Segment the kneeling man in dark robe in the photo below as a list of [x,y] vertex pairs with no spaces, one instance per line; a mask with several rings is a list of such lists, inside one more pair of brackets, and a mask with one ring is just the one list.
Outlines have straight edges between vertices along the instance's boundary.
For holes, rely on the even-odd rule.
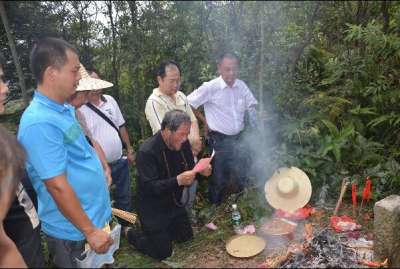
[[[188,114],[180,110],[173,110],[166,113],[161,123],[161,130],[151,137],[144,141],[136,155],[137,177],[137,188],[136,192],[137,202],[137,211],[141,224],[141,230],[127,229],[126,235],[130,244],[143,253],[161,261],[172,255],[172,241],[183,242],[191,239],[193,235],[191,224],[185,209],[185,201],[181,201],[182,190],[186,186],[190,186],[196,178],[196,173],[192,170],[194,166],[193,154],[189,143],[187,139],[190,131],[191,120]],[[209,176],[211,172],[211,164],[198,175]]]

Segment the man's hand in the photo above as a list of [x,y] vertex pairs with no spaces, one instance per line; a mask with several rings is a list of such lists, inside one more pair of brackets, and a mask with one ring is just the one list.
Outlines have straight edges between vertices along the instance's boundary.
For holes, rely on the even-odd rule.
[[105,232],[95,227],[82,207],[79,200],[64,174],[48,179],[44,181],[45,186],[56,203],[58,208],[63,215],[67,219],[84,234],[91,248],[98,253],[105,253],[113,242],[110,236]]
[[132,148],[129,148],[127,151],[127,155],[128,163],[131,164],[135,164],[135,154]]
[[200,174],[206,177],[209,177],[210,176],[212,172],[212,167],[210,163],[204,170],[200,172]]
[[196,173],[192,171],[185,171],[177,176],[178,185],[181,186],[187,186],[191,185],[195,177]]
[[201,138],[200,137],[196,137],[198,138],[193,139],[191,146],[192,150],[194,156],[197,156],[201,150],[202,146]]
[[87,241],[90,246],[96,253],[101,254],[106,253],[111,245],[112,245],[113,241],[110,235],[106,232],[100,229],[96,228],[90,232],[86,234],[85,235]]
[[104,172],[106,179],[106,180],[108,187],[110,187],[112,183],[111,169],[110,168],[108,164],[104,167]]

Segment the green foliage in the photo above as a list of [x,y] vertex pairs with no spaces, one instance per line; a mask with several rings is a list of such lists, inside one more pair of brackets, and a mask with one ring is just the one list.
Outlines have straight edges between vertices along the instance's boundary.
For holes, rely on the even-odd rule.
[[265,198],[265,194],[263,189],[246,189],[243,193],[239,198],[238,202],[238,206],[240,210],[243,222],[249,224],[256,222],[262,218],[267,217],[265,216],[271,215],[272,211],[271,207],[268,204]]
[[[292,74],[296,79],[296,83],[288,84],[286,91],[292,92],[298,98],[291,98],[290,102],[280,103],[283,111],[290,111],[287,122],[282,129],[281,136],[283,143],[279,154],[291,164],[302,165],[310,174],[316,186],[329,177],[340,177],[339,171],[364,178],[369,175],[378,177],[378,196],[394,192],[387,186],[397,186],[398,179],[393,164],[399,156],[399,138],[396,131],[400,125],[398,85],[399,87],[398,72],[399,68],[398,53],[400,38],[393,33],[383,33],[381,24],[373,19],[364,25],[345,24],[347,28],[343,31],[346,49],[340,44],[330,48],[329,54],[323,46],[311,45],[298,64],[296,72]],[[283,96],[289,95],[282,91]]]
[[320,149],[320,153],[323,158],[327,153],[331,151],[334,155],[336,162],[340,163],[342,160],[341,156],[342,156],[341,152],[343,147],[350,141],[350,136],[354,135],[355,131],[352,125],[347,126],[340,130],[338,130],[336,126],[328,120],[321,119],[324,124],[329,130],[330,134],[323,137],[322,146]]

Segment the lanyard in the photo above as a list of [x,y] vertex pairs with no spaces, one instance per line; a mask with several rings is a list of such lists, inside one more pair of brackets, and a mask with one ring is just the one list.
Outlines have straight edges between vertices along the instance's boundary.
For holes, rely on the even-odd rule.
[[[184,203],[180,203],[179,200],[178,202],[175,196],[175,192],[172,192],[172,194],[173,200],[176,206],[181,207],[185,207],[187,204],[189,200],[189,195],[186,196],[186,199]],[[172,177],[171,174],[168,162],[167,160],[165,151],[164,150],[162,151],[164,160],[166,166],[167,172],[169,178]],[[180,150],[179,152],[183,160],[185,167],[185,171],[189,170],[187,162],[185,157],[184,156],[183,152]]]

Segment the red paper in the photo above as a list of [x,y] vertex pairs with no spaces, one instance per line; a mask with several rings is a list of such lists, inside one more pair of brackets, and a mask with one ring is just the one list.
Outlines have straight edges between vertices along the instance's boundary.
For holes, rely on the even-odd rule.
[[209,158],[204,158],[200,159],[192,170],[193,171],[196,173],[200,173],[201,172],[207,168],[211,161],[211,157],[207,157]]
[[361,206],[363,207],[367,201],[369,201],[371,198],[372,181],[370,178],[371,177],[367,177],[364,189],[363,188],[362,198],[362,202]]
[[366,180],[366,184],[364,189],[363,192],[362,196],[363,200],[369,200],[371,197],[371,190],[372,186],[372,182],[369,178]]
[[333,229],[337,232],[346,232],[353,231],[361,229],[361,225],[358,224],[352,219],[348,216],[346,215],[342,215],[344,216],[331,216],[330,219],[330,223]]
[[291,220],[297,221],[299,220],[303,220],[309,217],[313,209],[311,206],[307,205],[305,207],[297,209],[297,210],[292,213],[286,212],[280,209],[276,210],[274,215],[277,217],[284,218]]

